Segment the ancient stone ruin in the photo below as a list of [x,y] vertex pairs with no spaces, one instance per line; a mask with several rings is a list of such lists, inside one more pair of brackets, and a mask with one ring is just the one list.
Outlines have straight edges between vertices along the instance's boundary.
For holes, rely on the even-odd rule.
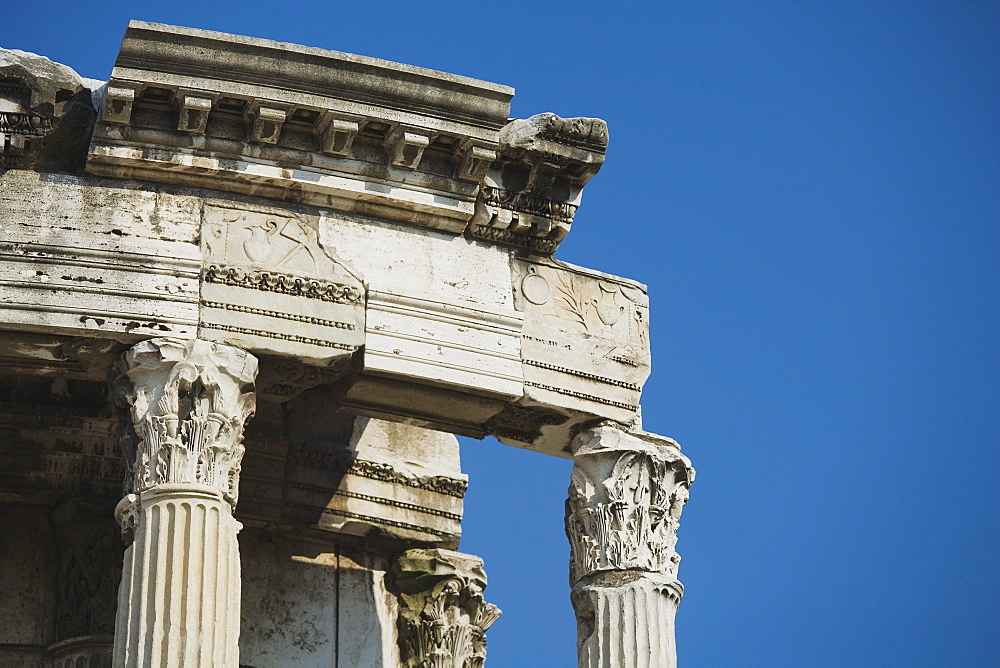
[[542,115],[508,119],[512,88],[371,58],[193,29],[132,21],[107,84],[83,81],[69,68],[21,51],[0,51],[0,534],[0,666],[397,666],[467,668],[484,665],[487,632],[501,611],[483,598],[487,580],[482,559],[457,552],[467,480],[460,470],[456,433],[575,460],[566,515],[580,667],[674,666],[674,617],[683,589],[677,578],[676,530],[695,473],[673,440],[641,431],[639,396],[650,367],[646,289],[640,283],[557,261],[552,256],[570,229],[586,185],[601,169],[609,136],[603,120]]

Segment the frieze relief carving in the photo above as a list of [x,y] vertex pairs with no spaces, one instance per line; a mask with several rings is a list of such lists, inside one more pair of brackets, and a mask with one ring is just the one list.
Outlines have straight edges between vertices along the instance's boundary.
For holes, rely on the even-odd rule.
[[566,529],[571,545],[571,582],[576,583],[587,576],[604,571],[632,570],[664,574],[675,578],[680,558],[675,549],[681,511],[688,498],[688,490],[694,479],[694,470],[673,441],[660,437],[630,435],[612,426],[602,426],[581,432],[573,442],[575,466],[573,470],[567,503]]
[[649,373],[648,300],[643,286],[627,280],[584,270],[551,260],[514,258],[512,262],[515,308],[525,313],[522,341],[522,358],[527,395],[538,402],[627,422],[638,413],[638,403],[642,385]]
[[[205,269],[204,278],[206,282],[246,288],[267,292],[273,292],[337,303],[360,303],[363,299],[363,292],[353,285],[345,285],[314,279],[308,279],[280,273],[211,264]],[[305,317],[277,312],[264,312],[247,307],[241,307],[203,300],[203,305],[207,307],[237,310],[293,320],[315,321]],[[343,328],[354,329],[354,325]]]
[[394,483],[461,499],[467,490],[469,483],[465,480],[443,476],[420,476],[398,471],[390,464],[357,459],[335,453],[314,450],[301,446],[293,446],[288,453],[288,459],[290,463],[318,468],[346,475],[354,475],[381,481]]
[[482,560],[474,556],[438,549],[415,549],[403,553],[395,562],[393,568],[394,582],[399,592],[399,630],[401,657],[406,668],[482,668],[486,658],[486,630],[502,615],[498,607],[483,601],[483,592],[487,583]]
[[125,353],[119,378],[113,384],[116,406],[129,412],[121,442],[129,473],[126,478],[125,494],[139,493],[162,483],[198,483],[215,487],[234,508],[238,497],[240,466],[244,449],[242,442],[244,423],[255,410],[254,381],[257,369],[257,359],[242,350],[198,339],[184,340],[159,338],[141,342]]
[[205,204],[203,211],[202,244],[204,266],[200,313],[202,337],[261,352],[289,356],[318,366],[333,365],[347,358],[364,343],[365,285],[338,257],[319,243],[316,217],[300,216],[281,209],[219,202]]

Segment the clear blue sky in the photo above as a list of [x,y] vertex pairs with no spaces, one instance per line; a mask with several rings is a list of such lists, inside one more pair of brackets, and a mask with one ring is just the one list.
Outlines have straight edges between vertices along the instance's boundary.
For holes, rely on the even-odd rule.
[[[1000,171],[1000,3],[996,2],[792,2],[543,3],[321,2],[5,2],[0,45],[42,53],[93,78],[107,79],[127,20],[134,18],[257,36],[385,58],[513,85],[516,117],[545,111],[605,118],[611,129],[607,165],[591,183],[560,259],[641,280],[650,286],[654,372],[643,394],[646,429],[678,438],[699,471],[678,542],[687,592],[677,620],[679,655],[683,666],[987,666],[1000,664]],[[491,581],[487,596],[506,612],[489,633],[492,666],[575,666],[575,628],[568,595],[562,516],[570,463],[485,442],[467,441],[462,452],[471,481],[462,549],[485,557]]]

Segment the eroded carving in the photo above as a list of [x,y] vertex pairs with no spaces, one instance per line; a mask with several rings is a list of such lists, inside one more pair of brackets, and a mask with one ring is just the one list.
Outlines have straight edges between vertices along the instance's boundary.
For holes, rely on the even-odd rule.
[[601,119],[583,118],[563,119],[549,112],[511,121],[500,131],[498,156],[486,174],[469,231],[471,237],[513,245],[550,255],[568,232],[580,203],[583,187],[598,171],[603,163],[608,137],[606,124]]
[[571,443],[575,461],[566,508],[566,530],[571,546],[570,579],[572,587],[572,600],[578,623],[578,664],[580,668],[604,668],[612,665],[624,668],[673,668],[676,664],[674,617],[684,589],[676,577],[679,558],[675,548],[680,515],[695,473],[673,440],[644,433],[627,433],[614,425],[607,424],[581,432]]
[[163,483],[199,483],[215,487],[233,507],[238,497],[240,464],[244,450],[242,440],[244,422],[255,410],[254,380],[257,368],[257,359],[242,350],[197,339],[183,340],[160,338],[141,342],[126,352],[121,375],[114,385],[117,405],[128,408],[131,428],[121,438],[128,469],[125,493],[138,492]]
[[0,169],[36,167],[56,171],[80,169],[97,113],[91,103],[91,92],[77,74],[67,67],[31,53],[0,49]]
[[[203,337],[260,352],[291,356],[316,365],[336,364],[346,359],[364,343],[364,317],[365,287],[341,260],[319,244],[316,219],[301,217],[281,209],[220,205],[205,205],[203,213],[203,248],[205,260],[200,305]],[[264,303],[254,292],[272,293]]]
[[[363,292],[356,286],[333,283],[316,279],[308,279],[280,273],[211,264],[205,269],[204,278],[205,282],[248,288],[268,292],[273,292],[337,303],[360,303],[363,298]],[[226,308],[226,305],[219,302],[205,301],[204,305],[216,308]],[[293,315],[275,315],[288,319],[295,319]]]
[[484,424],[484,428],[488,433],[501,438],[511,439],[524,443],[532,443],[540,436],[542,427],[546,426],[564,424],[569,418],[547,408],[522,406],[517,404],[507,404],[501,412],[491,418]]
[[538,402],[592,413],[623,422],[635,420],[642,385],[649,373],[648,300],[642,285],[614,277],[584,270],[550,260],[517,258],[512,261],[515,306],[525,314],[521,351],[527,395]]
[[501,612],[497,606],[483,602],[483,592],[487,583],[482,560],[474,556],[438,549],[418,549],[404,552],[393,565],[395,584],[399,591],[400,610],[398,622],[403,665],[409,668],[478,668],[483,666],[486,658],[486,631],[499,617]]
[[398,471],[391,464],[356,459],[333,453],[317,451],[301,446],[295,446],[288,451],[288,459],[292,463],[324,469],[345,475],[349,474],[394,483],[463,499],[468,487],[468,481],[442,476],[419,476]]
[[277,358],[264,358],[261,362],[257,383],[258,394],[282,401],[292,398],[309,389],[323,385],[336,383],[352,370],[348,358],[341,359],[326,367],[320,367],[303,364],[292,360]]
[[603,426],[585,431],[574,439],[574,466],[567,504],[566,529],[571,545],[571,581],[575,583],[592,574],[604,571],[636,570],[675,576],[680,559],[675,550],[677,527],[694,473],[689,461],[669,439],[645,439],[625,433],[614,427]]

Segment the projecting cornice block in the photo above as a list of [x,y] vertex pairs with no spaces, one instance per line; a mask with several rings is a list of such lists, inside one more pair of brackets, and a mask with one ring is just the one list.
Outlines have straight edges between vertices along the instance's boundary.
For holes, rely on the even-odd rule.
[[91,174],[197,186],[308,203],[460,233],[467,229],[487,161],[496,155],[500,130],[507,122],[512,88],[473,79],[357,55],[214,32],[133,21],[127,31],[108,86],[109,98],[96,127],[87,167]]

